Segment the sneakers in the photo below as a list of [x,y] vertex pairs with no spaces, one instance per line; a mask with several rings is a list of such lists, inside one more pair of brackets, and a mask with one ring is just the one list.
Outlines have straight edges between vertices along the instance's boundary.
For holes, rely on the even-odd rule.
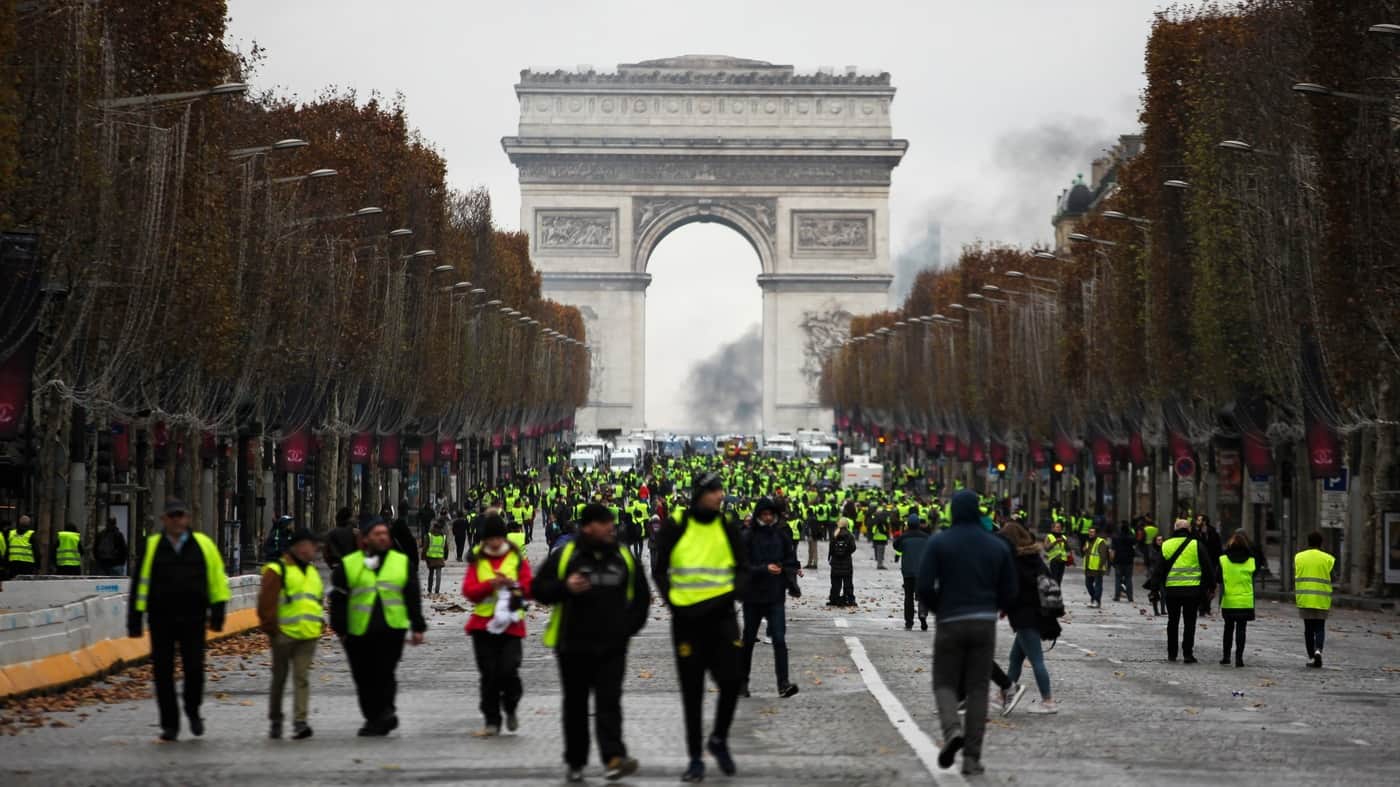
[[938,764],[940,768],[945,769],[950,768],[953,764],[957,754],[962,748],[964,744],[964,739],[962,735],[956,735],[944,744],[940,752],[938,758]]
[[1311,661],[1306,665],[1310,668],[1322,668],[1322,654],[1320,650],[1314,653],[1311,657]]
[[639,763],[635,758],[629,757],[613,757],[607,763],[604,778],[611,781],[615,781],[621,779],[634,773],[639,769]]
[[963,763],[961,771],[963,775],[968,776],[980,775],[985,773],[985,769],[981,764],[979,758],[970,757],[964,756]]
[[280,721],[271,721],[269,729],[269,738],[274,740],[283,738],[283,723]]
[[518,718],[516,713],[512,711],[505,714],[505,726],[508,731],[514,732],[518,730],[519,726]]
[[480,729],[472,733],[473,737],[482,738],[495,737],[500,735],[500,725],[487,724]]
[[1002,705],[1001,716],[1007,716],[1012,712],[1020,701],[1026,691],[1026,686],[1016,682],[1009,690],[1002,692]]
[[571,767],[566,770],[566,783],[582,783],[585,781],[582,769],[576,769]]
[[311,727],[305,722],[294,722],[292,739],[297,740],[303,740],[312,737],[313,731]]
[[681,781],[687,783],[696,783],[703,782],[705,773],[705,767],[702,760],[698,759],[691,759],[688,767],[681,777]]
[[732,776],[736,774],[738,768],[728,750],[726,741],[716,736],[712,735],[707,742],[706,749],[716,760],[721,770],[725,775]]
[[1046,699],[1032,705],[1025,711],[1030,714],[1043,715],[1049,715],[1058,713],[1058,708],[1056,702],[1052,699]]
[[799,693],[799,687],[794,684],[788,684],[783,686],[779,689],[778,696],[785,699],[793,696]]
[[921,618],[920,620],[921,630],[926,631],[928,630],[928,623],[926,618]]

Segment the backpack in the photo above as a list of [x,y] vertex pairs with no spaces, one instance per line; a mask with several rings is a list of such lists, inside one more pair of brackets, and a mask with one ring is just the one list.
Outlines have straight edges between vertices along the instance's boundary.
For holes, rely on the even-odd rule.
[[1065,610],[1060,585],[1049,575],[1042,573],[1037,577],[1037,590],[1038,594],[1040,618],[1054,620],[1065,615]]

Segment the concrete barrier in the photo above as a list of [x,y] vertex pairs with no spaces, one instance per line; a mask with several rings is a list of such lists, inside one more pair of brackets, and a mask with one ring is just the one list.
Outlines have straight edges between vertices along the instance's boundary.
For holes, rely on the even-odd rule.
[[[114,593],[75,599],[39,610],[0,614],[0,698],[27,694],[59,687],[103,674],[110,670],[148,658],[150,653],[149,637],[129,638],[126,631],[127,593]],[[244,632],[257,626],[256,605],[260,577],[255,574],[230,577],[230,598],[223,632],[207,634],[212,639]],[[43,589],[42,593],[58,596],[78,590],[92,582],[85,580],[76,587],[53,586]],[[6,583],[6,594],[13,585]]]

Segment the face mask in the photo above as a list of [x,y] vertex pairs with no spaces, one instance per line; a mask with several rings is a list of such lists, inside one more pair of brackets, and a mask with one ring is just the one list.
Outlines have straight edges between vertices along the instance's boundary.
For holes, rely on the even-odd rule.
[[495,557],[499,557],[505,554],[509,551],[509,543],[502,543],[495,546],[483,546],[483,550],[488,556]]

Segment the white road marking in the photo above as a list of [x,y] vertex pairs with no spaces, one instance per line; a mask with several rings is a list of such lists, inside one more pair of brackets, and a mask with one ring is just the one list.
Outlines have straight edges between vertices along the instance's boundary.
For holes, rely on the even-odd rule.
[[[870,660],[859,638],[847,635],[844,639],[853,661],[858,668],[869,692],[873,695],[886,714],[890,722],[913,750],[932,778],[935,784],[962,785],[966,784],[959,773],[951,769],[947,770],[939,769],[937,761],[939,749],[928,736],[923,733],[904,707],[887,686]],[[843,622],[837,619],[838,626]]]
[[836,618],[833,622],[836,627],[841,628],[849,628],[849,623],[844,619],[840,618]]

